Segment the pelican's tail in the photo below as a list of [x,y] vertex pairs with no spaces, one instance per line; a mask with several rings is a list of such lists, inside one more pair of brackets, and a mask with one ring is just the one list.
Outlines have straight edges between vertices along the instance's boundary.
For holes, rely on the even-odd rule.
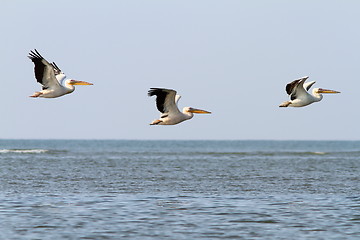
[[282,103],[278,106],[281,107],[287,107],[292,103],[289,101],[287,101]]

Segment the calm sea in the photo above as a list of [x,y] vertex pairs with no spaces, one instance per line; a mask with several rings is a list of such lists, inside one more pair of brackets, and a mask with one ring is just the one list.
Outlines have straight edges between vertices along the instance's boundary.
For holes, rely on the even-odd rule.
[[51,140],[0,140],[0,239],[190,239],[360,239],[360,141],[149,141]]

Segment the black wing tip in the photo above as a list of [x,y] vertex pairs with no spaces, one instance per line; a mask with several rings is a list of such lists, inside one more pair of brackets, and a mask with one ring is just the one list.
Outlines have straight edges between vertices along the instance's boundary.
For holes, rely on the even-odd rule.
[[36,60],[40,60],[44,59],[41,54],[36,50],[38,49],[33,49],[35,50],[30,50],[28,57],[30,59],[33,61]]
[[150,88],[150,90],[148,92],[148,96],[152,96],[162,94],[168,94],[170,90],[171,91],[176,91],[172,89],[160,88]]
[[298,79],[294,80],[291,82],[286,85],[292,85],[297,83],[302,79]]
[[148,92],[148,96],[151,96],[149,97],[160,94],[162,93],[164,89],[160,88],[150,88],[150,90]]
[[294,80],[287,84],[288,85],[295,84],[293,83],[299,82],[303,80],[307,80],[309,77],[310,76],[305,76]]
[[296,81],[301,80],[305,80],[309,78],[309,76],[304,76],[299,78],[298,78],[293,81],[293,82]]
[[54,68],[55,69],[59,72],[61,72],[61,70],[54,61],[53,63],[52,61],[52,65]]

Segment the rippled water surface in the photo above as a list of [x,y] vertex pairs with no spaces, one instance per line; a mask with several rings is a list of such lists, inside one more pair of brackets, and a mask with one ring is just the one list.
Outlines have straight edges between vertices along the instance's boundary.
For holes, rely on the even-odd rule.
[[0,216],[2,220],[0,227],[0,239],[360,239],[360,142],[354,141],[130,141],[0,140]]

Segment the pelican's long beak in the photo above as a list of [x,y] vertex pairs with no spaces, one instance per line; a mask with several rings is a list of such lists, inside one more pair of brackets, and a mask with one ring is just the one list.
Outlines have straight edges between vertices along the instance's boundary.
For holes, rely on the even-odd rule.
[[83,81],[71,80],[70,84],[75,85],[94,85],[91,83]]
[[341,93],[338,91],[325,89],[319,88],[318,92],[321,93]]
[[189,111],[189,112],[203,114],[211,114],[211,112],[199,109],[194,108],[190,108]]

